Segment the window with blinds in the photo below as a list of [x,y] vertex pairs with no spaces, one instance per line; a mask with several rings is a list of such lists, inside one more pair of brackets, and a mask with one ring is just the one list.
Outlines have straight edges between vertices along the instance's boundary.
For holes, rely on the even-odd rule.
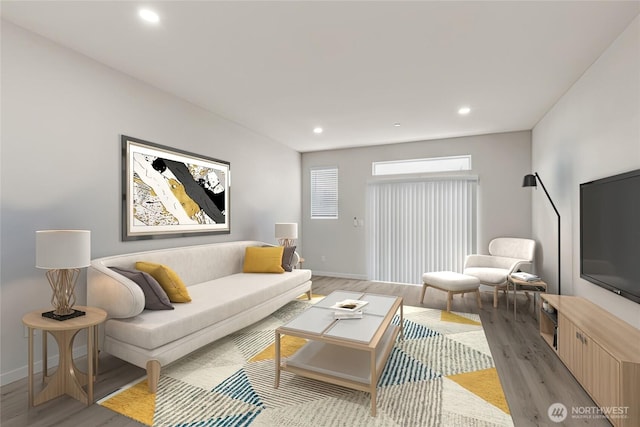
[[311,168],[311,219],[338,219],[338,167],[329,167],[327,168]]

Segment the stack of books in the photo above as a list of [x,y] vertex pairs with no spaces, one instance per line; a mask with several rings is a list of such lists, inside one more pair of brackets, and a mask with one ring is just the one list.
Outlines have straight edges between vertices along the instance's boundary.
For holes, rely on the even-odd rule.
[[540,277],[536,275],[524,272],[518,272],[510,274],[512,277],[521,280],[529,282],[533,282],[541,280],[540,279]]
[[339,320],[348,319],[359,319],[363,318],[363,313],[362,311],[350,312],[339,311],[335,311],[334,314],[334,318]]
[[333,305],[331,308],[335,310],[334,315],[334,319],[359,319],[363,318],[363,312],[362,308],[369,302],[360,300],[344,300]]

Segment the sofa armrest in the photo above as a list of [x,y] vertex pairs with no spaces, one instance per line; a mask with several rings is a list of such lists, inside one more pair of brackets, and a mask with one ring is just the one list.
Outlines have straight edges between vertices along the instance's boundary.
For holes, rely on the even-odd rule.
[[144,309],[145,303],[144,294],[141,288],[136,283],[125,277],[111,270],[107,267],[97,262],[92,262],[87,272],[87,301],[88,305],[98,307],[107,311],[109,318],[126,318],[133,317],[141,313]]

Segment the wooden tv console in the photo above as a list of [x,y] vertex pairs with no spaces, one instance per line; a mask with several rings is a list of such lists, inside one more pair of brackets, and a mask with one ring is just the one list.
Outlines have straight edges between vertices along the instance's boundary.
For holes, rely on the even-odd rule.
[[[549,313],[540,306],[540,335],[554,350],[562,361],[615,427],[630,427],[640,425],[640,331],[596,305],[581,297],[542,294],[540,298],[554,308],[555,313]],[[572,408],[568,407],[569,418],[572,414]]]

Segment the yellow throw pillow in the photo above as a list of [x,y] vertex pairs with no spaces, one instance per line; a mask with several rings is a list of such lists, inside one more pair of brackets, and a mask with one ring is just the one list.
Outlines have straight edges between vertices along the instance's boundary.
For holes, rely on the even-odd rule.
[[165,265],[147,262],[136,262],[136,269],[147,273],[157,280],[160,285],[166,293],[170,301],[176,303],[183,303],[192,301],[186,286],[175,271]]
[[282,267],[282,259],[284,247],[280,246],[276,246],[272,247],[247,247],[245,251],[245,256],[243,270],[244,273],[284,273],[284,269]]

